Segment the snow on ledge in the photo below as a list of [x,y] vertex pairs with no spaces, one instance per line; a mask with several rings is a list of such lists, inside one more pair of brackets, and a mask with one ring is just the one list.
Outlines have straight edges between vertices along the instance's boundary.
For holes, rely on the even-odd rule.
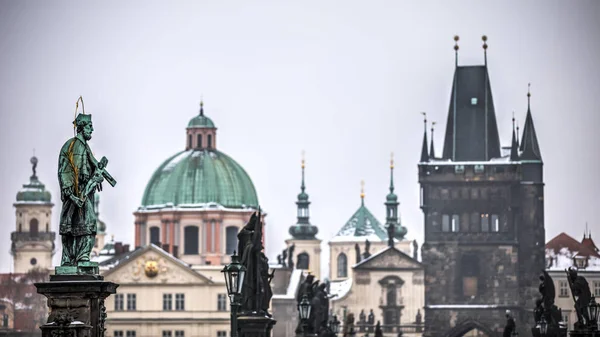
[[330,284],[330,294],[334,296],[333,297],[330,301],[335,301],[343,299],[350,291],[352,287],[353,282],[353,278],[349,278],[343,281],[332,281]]
[[444,305],[430,305],[426,306],[427,308],[434,309],[487,309],[504,308],[508,306],[505,306],[499,305],[491,304],[493,305],[475,304],[446,304]]
[[287,289],[286,294],[277,295],[273,295],[272,298],[275,299],[295,299],[298,286],[299,286],[302,274],[303,274],[304,270],[296,269],[294,270],[293,270],[290,278],[290,282]]

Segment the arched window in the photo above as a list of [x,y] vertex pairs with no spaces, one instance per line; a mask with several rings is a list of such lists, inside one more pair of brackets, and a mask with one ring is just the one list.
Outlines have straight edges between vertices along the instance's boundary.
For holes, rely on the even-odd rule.
[[296,267],[298,269],[308,270],[309,268],[309,256],[307,253],[303,252],[303,253],[298,254],[297,258],[297,262]]
[[150,243],[153,244],[157,245],[160,244],[160,228],[155,226],[150,228]]
[[37,235],[39,231],[39,224],[37,219],[34,218],[30,220],[29,228],[30,226],[29,232],[30,230],[31,235]]
[[192,135],[190,135],[192,134],[188,135],[188,148],[192,148]]
[[[231,255],[236,249],[238,242],[237,241],[238,228],[234,226],[229,226],[227,227],[226,228],[226,254]],[[241,252],[237,252],[237,254],[241,254]]]
[[19,223],[18,228],[18,232],[22,232],[22,225],[23,224]]
[[337,258],[337,277],[340,278],[347,277],[347,257],[344,253],[340,253]]
[[190,255],[199,253],[199,230],[198,226],[186,226],[184,229],[184,255]]
[[212,135],[209,134],[207,137],[207,146],[209,149],[212,148]]
[[49,232],[49,223],[46,223],[46,232]]
[[197,148],[202,148],[202,134],[198,134],[197,137]]

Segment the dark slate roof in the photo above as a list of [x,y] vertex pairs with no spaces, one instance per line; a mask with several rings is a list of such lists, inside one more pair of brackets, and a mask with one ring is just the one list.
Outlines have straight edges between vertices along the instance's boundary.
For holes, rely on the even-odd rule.
[[488,72],[486,66],[458,66],[455,71],[448,114],[442,159],[457,161],[486,161],[492,158],[499,158],[501,155],[499,138],[491,89]]
[[540,161],[542,160],[540,150],[536,133],[532,117],[530,108],[528,107],[525,123],[523,130],[523,134],[520,147],[521,152],[521,160]]

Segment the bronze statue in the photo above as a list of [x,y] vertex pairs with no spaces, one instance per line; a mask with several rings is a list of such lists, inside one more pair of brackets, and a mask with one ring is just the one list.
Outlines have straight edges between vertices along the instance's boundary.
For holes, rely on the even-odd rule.
[[589,317],[587,309],[591,299],[591,292],[587,280],[582,276],[578,276],[577,270],[573,268],[569,268],[566,272],[567,273],[567,277],[575,304],[576,314],[577,312],[578,321],[574,323],[575,330],[583,329],[586,325],[589,320]]
[[366,239],[365,242],[365,251],[363,253],[363,260],[369,258],[371,255],[369,251],[370,249],[370,243],[368,239]]
[[78,114],[74,122],[77,132],[76,136],[68,140],[61,148],[58,164],[58,176],[61,193],[62,209],[61,208],[59,233],[61,236],[63,249],[62,253],[61,266],[78,266],[82,262],[89,262],[91,252],[94,245],[97,228],[97,221],[94,209],[94,192],[102,190],[102,183],[105,179],[111,186],[115,186],[116,182],[105,169],[108,160],[104,157],[99,161],[96,160],[87,142],[92,138],[93,126],[90,114]]
[[361,258],[360,247],[358,243],[356,243],[355,246],[356,262],[357,264],[361,262]]
[[387,230],[388,238],[388,246],[390,247],[394,247],[394,241],[395,229],[395,225],[392,223],[391,222],[388,226]]
[[516,325],[514,319],[510,313],[507,309],[506,316],[507,321],[503,331],[503,337],[511,337],[516,328]]
[[293,255],[295,248],[295,244],[293,244],[289,247],[288,252],[288,266],[290,269],[294,269]]

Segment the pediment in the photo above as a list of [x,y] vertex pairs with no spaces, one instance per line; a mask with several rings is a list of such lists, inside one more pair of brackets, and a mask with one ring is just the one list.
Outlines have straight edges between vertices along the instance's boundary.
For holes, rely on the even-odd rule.
[[422,264],[415,260],[406,254],[397,249],[392,247],[389,247],[384,250],[355,265],[354,268],[359,270],[364,269],[385,269],[392,270],[390,269],[405,270],[422,269]]
[[163,283],[176,284],[207,284],[213,282],[195,271],[185,263],[153,245],[150,245],[121,259],[118,265],[108,270],[104,274],[106,280],[122,284],[132,283],[137,284],[159,284]]

